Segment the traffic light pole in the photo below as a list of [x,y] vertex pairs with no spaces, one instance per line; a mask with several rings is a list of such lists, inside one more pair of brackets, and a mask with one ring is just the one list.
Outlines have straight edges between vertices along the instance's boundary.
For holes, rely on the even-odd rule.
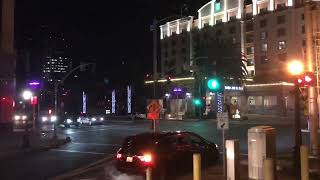
[[[318,131],[319,124],[317,116],[317,97],[316,90],[314,86],[309,86],[308,89],[309,112],[310,126],[311,126],[310,133],[310,144],[311,154],[317,156],[319,155]],[[311,10],[311,3],[313,3],[309,0],[305,0],[304,7],[305,26],[306,42],[306,53],[307,71],[311,72],[315,72],[314,58],[313,29],[313,22]]]
[[294,103],[295,101],[294,108],[295,111],[294,116],[294,120],[295,138],[294,157],[295,161],[294,165],[297,173],[300,173],[300,147],[302,143],[301,133],[300,114],[300,96],[299,98],[300,93],[298,84],[295,83],[294,96]]

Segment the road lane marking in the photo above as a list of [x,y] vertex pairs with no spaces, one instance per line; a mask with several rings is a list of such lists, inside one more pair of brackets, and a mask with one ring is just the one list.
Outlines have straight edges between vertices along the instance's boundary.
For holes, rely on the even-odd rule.
[[105,153],[93,152],[88,151],[84,151],[70,150],[57,149],[53,149],[51,151],[67,152],[72,153],[77,153],[90,154],[101,155],[105,155]]
[[71,144],[79,144],[90,145],[105,146],[121,146],[117,144],[111,144],[97,143],[89,143],[75,142],[71,142]]

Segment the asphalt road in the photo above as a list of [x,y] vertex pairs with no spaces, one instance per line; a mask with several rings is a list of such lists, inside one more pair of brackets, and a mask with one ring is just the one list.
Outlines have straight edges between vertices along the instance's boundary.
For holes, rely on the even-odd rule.
[[[60,147],[60,148],[34,154],[28,154],[23,157],[11,159],[1,163],[0,166],[0,180],[13,180],[30,179],[34,180],[41,179],[46,179],[69,171],[93,162],[111,154],[115,154],[117,150],[126,136],[142,132],[150,131],[150,121],[139,121],[137,122],[120,121],[118,122],[107,122],[106,124],[89,127],[63,129],[59,130],[59,133],[69,134],[73,142]],[[216,123],[212,121],[207,120],[205,121],[162,121],[160,124],[160,130],[164,131],[179,130],[192,131],[199,134],[209,140],[217,143],[221,146],[221,132],[216,129]],[[291,152],[293,145],[293,129],[288,125],[277,125],[273,126],[277,129],[277,149],[278,153]],[[256,124],[245,125],[240,123],[230,125],[230,129],[227,134],[227,138],[235,138],[240,140],[241,148],[241,153],[246,154],[247,152],[247,130]]]

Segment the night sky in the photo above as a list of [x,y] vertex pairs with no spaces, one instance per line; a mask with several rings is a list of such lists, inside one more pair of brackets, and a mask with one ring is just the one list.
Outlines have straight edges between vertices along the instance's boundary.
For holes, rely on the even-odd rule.
[[[145,74],[152,72],[152,34],[150,31],[150,26],[154,17],[160,19],[172,15],[180,13],[180,8],[185,4],[190,8],[184,11],[184,15],[196,15],[196,11],[209,0],[149,0],[127,1],[76,0],[16,0],[16,47],[18,50],[32,45],[24,43],[23,39],[29,36],[35,39],[42,39],[38,37],[39,31],[39,27],[44,26],[51,31],[61,35],[70,46],[69,50],[74,64],[78,64],[82,60],[97,62],[97,74],[108,77],[114,81],[121,81],[126,79],[135,80],[141,80]],[[37,61],[35,58],[31,61]]]

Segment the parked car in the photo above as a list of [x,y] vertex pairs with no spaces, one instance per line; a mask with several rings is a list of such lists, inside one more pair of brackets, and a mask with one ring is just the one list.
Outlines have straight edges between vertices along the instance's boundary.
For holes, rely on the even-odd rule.
[[205,166],[215,162],[218,160],[219,156],[217,145],[192,132],[160,132],[158,133],[146,133],[138,134],[134,136],[130,136],[125,139],[123,144],[117,152],[116,159],[116,168],[120,171],[130,173],[144,174],[147,167],[151,166],[153,169],[153,175],[162,179],[174,179],[175,173],[183,173],[192,170],[193,160],[193,153],[200,153],[203,165]]
[[105,118],[103,116],[99,115],[90,115],[92,116],[86,115],[81,115],[77,120],[77,122],[81,124],[82,125],[88,125],[92,126],[90,125],[103,124],[105,120]]

